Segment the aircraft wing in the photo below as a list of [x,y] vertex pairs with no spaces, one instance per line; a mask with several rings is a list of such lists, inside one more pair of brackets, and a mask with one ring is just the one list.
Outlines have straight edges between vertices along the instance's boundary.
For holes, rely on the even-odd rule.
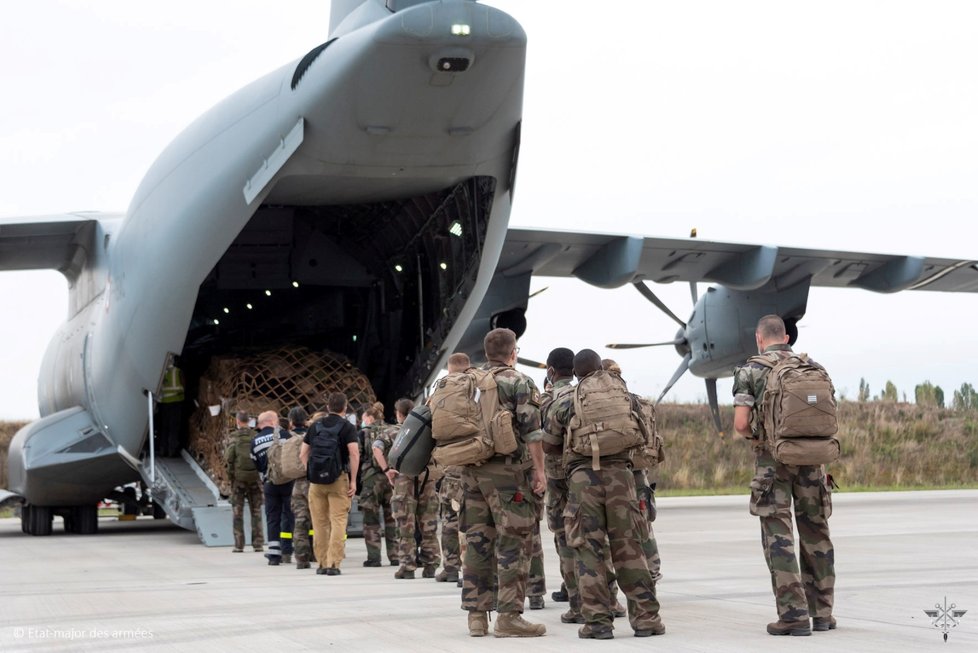
[[600,287],[611,288],[639,280],[667,283],[672,281],[717,283],[736,290],[753,290],[772,282],[781,289],[809,277],[813,286],[851,287],[883,292],[895,292],[908,289],[956,292],[978,292],[978,261],[899,255],[877,254],[704,241],[695,239],[671,239],[510,228],[496,271],[506,276],[515,276],[529,272],[537,276],[573,276]]
[[94,227],[103,214],[77,213],[24,218],[0,218],[0,271],[48,269],[55,269],[69,276],[76,275],[87,255]]

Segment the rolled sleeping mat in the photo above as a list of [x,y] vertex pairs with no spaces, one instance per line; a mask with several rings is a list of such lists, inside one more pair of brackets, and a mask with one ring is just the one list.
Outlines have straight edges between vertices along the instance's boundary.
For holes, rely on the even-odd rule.
[[431,413],[429,407],[421,404],[413,409],[403,423],[399,432],[394,441],[388,459],[389,464],[400,473],[411,476],[416,476],[422,473],[431,460],[431,455],[435,444],[431,431]]

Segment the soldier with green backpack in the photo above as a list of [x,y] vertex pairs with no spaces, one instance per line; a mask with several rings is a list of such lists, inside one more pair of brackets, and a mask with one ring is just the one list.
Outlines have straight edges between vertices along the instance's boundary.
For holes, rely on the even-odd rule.
[[258,471],[250,455],[251,445],[256,432],[248,426],[249,417],[246,411],[237,411],[236,416],[236,430],[231,433],[229,444],[225,451],[225,459],[227,474],[230,483],[233,523],[234,552],[242,552],[245,543],[243,521],[244,501],[248,501],[251,517],[252,544],[256,552],[263,551],[262,518],[263,493]]
[[[766,626],[770,635],[810,635],[812,630],[825,631],[837,627],[832,613],[835,581],[834,552],[827,521],[832,512],[831,479],[822,466],[839,456],[834,388],[825,370],[805,355],[792,353],[784,323],[778,315],[767,315],[758,322],[755,336],[760,355],[751,358],[735,372],[733,388],[735,409],[734,426],[737,433],[754,442],[756,457],[756,472],[751,484],[750,513],[760,518],[762,546],[771,577],[779,620]],[[799,554],[796,560],[792,513],[797,523]]]

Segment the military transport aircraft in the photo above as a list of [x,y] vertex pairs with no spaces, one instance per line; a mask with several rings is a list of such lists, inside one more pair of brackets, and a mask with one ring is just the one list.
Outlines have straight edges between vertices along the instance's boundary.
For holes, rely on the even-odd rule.
[[[672,341],[682,359],[672,382],[687,370],[705,379],[717,422],[716,381],[754,350],[753,327],[761,314],[783,315],[795,338],[811,285],[848,286],[883,292],[911,289],[977,291],[976,262],[608,235],[508,229],[519,155],[526,35],[516,19],[471,0],[368,0],[333,2],[328,40],[302,57],[237,92],[199,118],[171,143],[148,171],[125,214],[80,213],[0,221],[0,270],[57,268],[70,282],[69,317],[48,347],[39,378],[40,419],[20,430],[9,448],[10,499],[23,501],[23,530],[34,535],[49,534],[55,513],[76,533],[96,530],[96,503],[121,484],[144,480],[175,522],[192,529],[195,518],[156,474],[147,427],[169,363],[178,356],[190,389],[214,354],[299,343],[344,354],[368,375],[379,397],[420,396],[455,349],[478,354],[486,330],[503,325],[523,334],[531,276],[572,276],[604,289],[630,284],[681,326]],[[665,307],[646,282],[713,282],[685,321]],[[255,292],[268,292],[270,308],[241,317],[223,310]]]

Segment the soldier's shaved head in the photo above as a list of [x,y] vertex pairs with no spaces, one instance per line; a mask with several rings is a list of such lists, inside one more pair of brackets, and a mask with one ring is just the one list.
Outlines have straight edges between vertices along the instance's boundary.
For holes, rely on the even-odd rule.
[[548,356],[546,362],[547,368],[553,368],[555,373],[559,377],[569,377],[573,375],[574,369],[574,352],[568,348],[560,347],[552,350]]
[[471,366],[471,361],[468,355],[463,352],[456,352],[450,356],[447,362],[447,368],[449,373],[463,372]]
[[764,316],[760,319],[757,325],[756,332],[758,336],[765,340],[778,340],[783,339],[786,335],[786,330],[785,325],[781,317],[777,315],[772,314]]
[[576,354],[574,358],[574,374],[580,379],[594,372],[602,369],[602,358],[593,350],[587,349],[583,349]]

